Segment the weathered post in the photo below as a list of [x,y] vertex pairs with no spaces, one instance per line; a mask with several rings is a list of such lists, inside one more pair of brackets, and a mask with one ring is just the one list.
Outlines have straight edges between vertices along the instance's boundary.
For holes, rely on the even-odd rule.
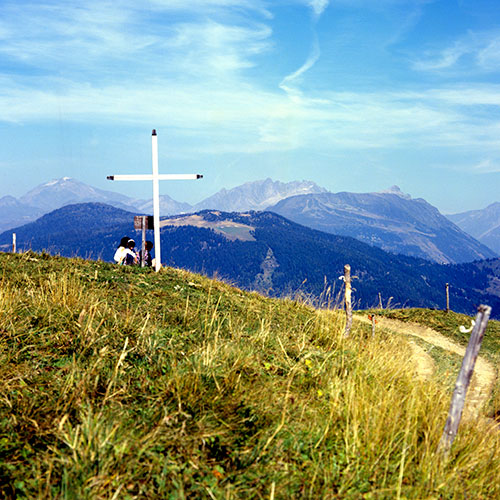
[[383,308],[382,303],[381,293],[379,291],[378,295],[379,299],[379,303],[378,308],[381,309]]
[[145,267],[146,263],[144,259],[145,252],[146,234],[146,230],[154,229],[154,216],[134,216],[134,229],[138,230],[142,230],[142,243],[141,247],[142,249],[140,263],[141,267]]
[[351,268],[349,264],[344,265],[344,272],[345,294],[345,302],[346,324],[344,334],[347,337],[350,333],[352,325],[352,297],[351,274]]
[[441,439],[437,450],[445,456],[448,454],[458,430],[465,402],[466,395],[472,376],[477,358],[487,325],[491,311],[491,307],[484,305],[480,305],[478,311],[475,322],[457,380],[455,386],[450,407],[448,416]]
[[146,216],[142,216],[141,224],[142,226],[142,244],[141,249],[142,247],[141,256],[141,267],[145,267],[146,263],[144,258],[145,254],[146,246],[145,248],[146,238],[146,220],[147,222]]
[[446,283],[446,313],[449,313],[450,309],[449,296],[449,283]]
[[12,236],[12,253],[16,253],[17,248],[16,247],[16,233],[13,233]]

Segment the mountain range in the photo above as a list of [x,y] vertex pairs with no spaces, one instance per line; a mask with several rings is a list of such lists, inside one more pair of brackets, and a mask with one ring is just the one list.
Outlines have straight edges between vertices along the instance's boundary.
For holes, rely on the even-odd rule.
[[455,263],[486,259],[496,257],[496,253],[460,229],[434,207],[422,199],[412,199],[409,195],[402,193],[396,185],[389,190],[379,193],[331,193],[311,194],[295,196],[284,199],[268,209],[300,224],[329,233],[353,237],[368,244],[378,247],[390,252],[429,259],[439,263]]
[[[500,258],[465,264],[441,265],[422,259],[392,254],[349,237],[328,234],[299,225],[271,212],[228,213],[206,209],[195,214],[175,216],[162,221],[161,240],[163,263],[226,280],[242,288],[280,297],[301,295],[323,305],[338,298],[343,283],[339,280],[345,263],[350,263],[354,277],[354,294],[356,306],[364,308],[378,305],[379,294],[385,307],[388,303],[401,306],[444,308],[445,283],[449,282],[452,310],[473,314],[478,303],[487,303],[493,307],[496,316],[500,310]],[[32,249],[70,257],[76,256],[111,261],[116,247],[122,236],[128,235],[140,242],[140,235],[133,227],[133,213],[98,203],[87,203],[66,206],[43,216],[38,221],[16,228],[18,248],[22,250]],[[0,249],[10,250],[11,231],[0,234]]]
[[496,202],[481,210],[476,210],[450,215],[447,217],[463,230],[499,254],[500,254],[500,202]]
[[[92,202],[104,203],[119,208],[140,213],[152,213],[153,209],[152,200],[135,199],[112,191],[102,190],[88,185],[73,178],[65,177],[39,185],[18,199],[11,196],[0,197],[0,231],[4,231],[24,223],[36,220],[42,215],[69,204]],[[284,198],[298,194],[319,193],[327,191],[310,181],[297,181],[285,183],[268,179],[250,182],[229,190],[224,189],[194,205],[177,201],[166,195],[160,196],[160,211],[163,216],[197,211],[205,209],[216,209],[228,211],[262,210]]]
[[223,189],[214,195],[193,206],[193,211],[198,211],[206,209],[212,209],[230,212],[243,212],[253,210],[266,210],[268,207],[277,203],[281,200],[293,196],[305,194],[324,193],[329,192],[325,189],[320,187],[313,182],[309,181],[296,181],[285,183],[278,181],[274,181],[269,178],[261,181],[250,182],[229,190]]
[[[495,229],[487,234],[491,217],[486,220],[481,237],[487,240],[481,243],[451,222],[434,207],[421,199],[413,199],[408,195],[401,192],[397,186],[380,193],[331,193],[310,181],[281,182],[266,179],[261,181],[249,182],[228,190],[224,189],[195,205],[179,202],[166,195],[160,197],[160,211],[163,216],[197,212],[204,209],[211,209],[232,212],[255,210],[271,210],[301,224],[330,233],[354,237],[364,242],[391,252],[420,257],[442,263],[466,262],[494,257],[498,254],[484,244],[491,241],[494,245]],[[17,200],[9,195],[0,199],[0,232],[35,220],[44,214],[68,204],[91,202],[103,203],[138,214],[152,213],[152,201],[135,199],[110,191],[95,188],[71,178],[66,177],[40,185]]]

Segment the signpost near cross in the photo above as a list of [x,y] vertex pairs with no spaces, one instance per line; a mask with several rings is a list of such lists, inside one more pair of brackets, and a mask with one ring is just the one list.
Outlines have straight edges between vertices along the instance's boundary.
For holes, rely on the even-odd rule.
[[152,130],[152,174],[124,175],[115,175],[107,176],[107,180],[126,181],[152,181],[153,185],[153,208],[154,230],[155,264],[155,270],[159,271],[161,264],[160,224],[159,180],[195,180],[204,177],[200,174],[159,174],[158,163],[158,146],[156,130]]

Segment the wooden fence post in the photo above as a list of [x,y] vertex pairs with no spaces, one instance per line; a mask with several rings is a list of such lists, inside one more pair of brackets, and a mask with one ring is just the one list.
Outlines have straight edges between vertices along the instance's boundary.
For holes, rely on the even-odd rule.
[[454,390],[448,416],[438,448],[438,452],[446,456],[451,448],[459,426],[465,401],[466,394],[469,387],[477,357],[480,349],[491,311],[491,307],[483,305],[479,305],[478,311],[470,338]]
[[379,291],[378,295],[379,299],[379,303],[378,308],[381,309],[383,308],[381,294]]
[[376,336],[375,335],[376,319],[375,315],[374,314],[371,316],[372,324],[372,337]]
[[449,283],[446,283],[446,312],[447,314],[450,310],[449,293]]
[[344,334],[347,337],[350,333],[352,325],[352,297],[351,274],[351,268],[349,264],[345,264],[344,269],[345,295],[345,302],[346,324]]
[[141,267],[145,267],[146,265],[145,258],[144,260],[145,255],[145,251],[146,233],[147,220],[146,216],[142,216],[142,237],[141,254],[140,263]]
[[16,233],[13,233],[12,236],[12,253],[16,253],[17,248],[16,239]]

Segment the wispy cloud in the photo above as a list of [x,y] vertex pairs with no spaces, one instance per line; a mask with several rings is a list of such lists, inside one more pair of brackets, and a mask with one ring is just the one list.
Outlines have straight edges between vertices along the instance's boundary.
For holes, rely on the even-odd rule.
[[[313,34],[307,58],[296,70],[283,78],[278,89],[248,76],[259,62],[259,58],[273,50],[273,35],[267,3],[242,0],[173,1],[149,0],[150,9],[139,9],[136,2],[106,3],[97,2],[73,3],[48,2],[33,4],[24,11],[11,2],[0,6],[0,56],[23,69],[0,75],[0,121],[19,122],[58,120],[91,123],[153,123],[174,129],[180,139],[196,136],[196,151],[225,152],[258,152],[307,148],[321,152],[348,149],[430,146],[480,150],[492,156],[500,136],[500,121],[493,112],[500,103],[500,86],[492,84],[460,86],[444,85],[416,92],[360,91],[350,93],[327,91],[303,93],[301,83],[320,59],[319,39]],[[476,47],[477,62],[485,67],[494,63],[497,38],[491,36]],[[328,1],[299,0],[316,16],[324,14]],[[453,66],[463,56],[465,49],[459,47],[439,63],[443,67]],[[151,22],[151,17],[176,13],[167,23]],[[178,147],[193,150],[193,141],[178,141]],[[198,12],[191,17],[184,14],[189,5]],[[17,25],[25,26],[25,31],[16,30]]]
[[209,21],[201,24],[188,23],[175,26],[173,35],[164,45],[172,51],[169,57],[169,64],[175,64],[176,71],[199,74],[223,76],[227,76],[238,70],[255,66],[252,58],[270,49],[271,45],[270,41],[271,29],[262,24],[249,27],[231,26]]
[[318,17],[322,14],[329,4],[329,0],[308,0],[308,4],[312,9],[314,13],[314,15]]
[[318,41],[316,36],[314,36],[312,47],[310,52],[306,60],[302,65],[302,66],[292,73],[286,76],[280,83],[279,87],[287,93],[289,97],[297,101],[301,99],[302,92],[294,85],[301,76],[314,66],[314,64],[320,59],[320,50]]
[[[302,92],[294,84],[302,75],[312,68],[319,59],[321,54],[318,38],[315,29],[313,33],[312,47],[305,62],[294,72],[284,77],[279,86],[283,90],[288,94],[291,99],[297,100],[301,98]],[[317,21],[329,4],[329,0],[306,0],[308,7],[312,9],[315,22]]]
[[444,48],[439,49],[433,52],[429,51],[421,58],[414,63],[414,69],[422,71],[458,71],[463,70],[469,73],[472,71],[489,72],[496,72],[500,71],[500,31],[479,33],[471,32],[457,40],[452,44]]
[[476,172],[483,174],[492,173],[496,173],[500,172],[500,160],[498,159],[495,161],[489,158],[483,160],[477,164],[473,167]]
[[[78,2],[43,2],[29,6],[7,3],[0,7],[0,56],[19,71],[10,72],[21,86],[29,86],[30,74],[37,74],[36,91],[57,79],[59,83],[88,81],[95,85],[101,85],[120,80],[141,82],[165,77],[232,78],[238,71],[254,66],[253,59],[270,49],[271,29],[264,22],[247,18],[245,9],[255,10],[259,6],[259,13],[265,13],[263,3],[243,0],[214,0],[187,2],[151,0],[139,8],[136,2],[124,1],[116,3],[86,2],[82,5]],[[187,11],[187,3],[197,13],[186,20],[184,14],[166,24],[155,19],[174,11]]]
[[[0,100],[3,120],[20,121],[36,121],[59,120],[61,115],[69,121],[130,124],[145,123],[174,130],[180,139],[176,148],[209,153],[238,152],[287,151],[302,148],[323,152],[356,149],[404,148],[421,146],[439,148],[453,147],[457,150],[476,150],[490,155],[499,149],[500,122],[481,115],[471,116],[464,107],[464,99],[455,100],[460,93],[453,89],[444,89],[418,93],[337,93],[333,92],[323,93],[315,99],[290,100],[285,94],[265,90],[257,86],[248,84],[235,87],[232,82],[220,82],[217,88],[211,85],[182,82],[164,82],[137,84],[118,84],[96,87],[86,84],[66,84],[64,92],[45,89],[36,91],[14,85],[6,86],[4,80]],[[488,102],[492,102],[495,89],[490,89]],[[471,102],[477,102],[478,95],[471,94]],[[189,137],[196,137],[195,145],[190,141]]]

